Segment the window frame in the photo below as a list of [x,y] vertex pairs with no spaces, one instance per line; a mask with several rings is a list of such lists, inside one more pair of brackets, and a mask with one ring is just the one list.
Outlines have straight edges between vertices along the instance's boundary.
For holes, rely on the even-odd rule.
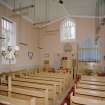
[[[6,35],[3,35],[3,30],[5,30],[6,31],[6,29],[4,29],[3,25],[2,24],[4,23],[2,21],[6,21],[6,22],[9,22],[7,24],[9,24],[10,25],[7,31],[9,31],[9,34],[8,35],[10,35],[9,38],[10,38],[10,43],[7,42],[7,43],[6,42],[3,42],[6,39],[2,40],[2,42],[1,42],[1,47],[3,47],[7,49],[8,46],[11,46],[14,49],[16,45],[16,22],[8,18],[8,17],[3,16],[1,17],[1,32],[2,34],[1,35],[2,35],[2,37],[4,37],[4,38],[7,37],[7,32]],[[9,64],[9,61],[6,60],[2,57],[2,60],[1,61],[2,64]],[[16,60],[12,61],[11,64],[16,64]],[[10,24],[12,24],[11,26]],[[4,36],[6,36],[4,37]],[[8,41],[6,40],[6,41]],[[3,44],[5,44],[3,45]],[[12,34],[11,33],[12,33]],[[10,34],[11,34],[11,35]],[[7,45],[8,44],[8,45]],[[9,44],[10,44],[10,45]]]
[[[76,41],[76,22],[75,22],[75,19],[72,19],[72,18],[67,18],[62,21],[60,25],[60,40],[61,42],[72,42],[72,41]],[[66,27],[70,28],[69,30],[70,32],[67,33],[73,33],[71,32],[71,29],[72,28],[70,23],[75,24],[73,25],[75,27],[75,32],[74,33],[75,33],[74,35],[74,38],[72,38],[72,34],[71,35],[68,35],[69,38],[65,38],[65,35],[62,34],[64,33],[64,30],[67,31],[67,29],[65,30]],[[70,24],[67,26],[68,23]],[[66,26],[64,26],[66,24]],[[69,22],[71,22],[69,23]],[[71,38],[70,38],[71,37]]]

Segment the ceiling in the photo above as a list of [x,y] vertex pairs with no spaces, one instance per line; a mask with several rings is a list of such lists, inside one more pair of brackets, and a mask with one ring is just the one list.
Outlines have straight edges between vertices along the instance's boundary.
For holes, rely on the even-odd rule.
[[68,15],[72,17],[78,16],[79,17],[91,17],[95,16],[95,12],[96,2],[98,0],[62,0],[64,1],[63,5],[59,4],[58,1],[60,0],[0,0],[0,2],[4,4],[10,8],[12,8],[10,9],[16,8],[14,9],[27,6],[34,4],[32,5],[35,5],[35,7],[21,11],[21,15],[24,12],[26,12],[26,14],[23,14],[27,19],[33,23],[48,21],[56,18],[60,18],[65,16],[69,16]]

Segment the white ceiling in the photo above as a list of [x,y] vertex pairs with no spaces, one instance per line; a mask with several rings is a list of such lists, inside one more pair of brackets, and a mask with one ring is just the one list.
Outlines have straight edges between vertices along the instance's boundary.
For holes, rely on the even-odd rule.
[[[96,1],[98,0],[63,0],[64,2],[64,4],[62,5],[58,3],[58,0],[4,0],[0,0],[0,2],[1,2],[8,5],[10,8],[14,8],[14,1],[15,1],[15,8],[23,7],[26,6],[30,5],[35,4],[35,8],[31,8],[27,10],[24,11],[28,13],[24,15],[26,16],[25,17],[29,20],[34,23],[39,22],[45,21],[47,20],[51,20],[56,18],[63,17],[67,15],[72,16],[81,16],[79,17],[83,16],[87,17],[88,15],[88,17],[95,16],[95,11]],[[47,4],[47,9],[46,7]]]

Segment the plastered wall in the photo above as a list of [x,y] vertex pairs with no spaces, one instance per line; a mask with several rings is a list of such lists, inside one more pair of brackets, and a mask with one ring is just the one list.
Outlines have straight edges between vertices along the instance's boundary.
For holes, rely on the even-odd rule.
[[[38,37],[37,37],[39,33],[39,30],[34,28],[34,26],[32,25],[33,24],[24,19],[19,15],[15,14],[15,13],[10,11],[10,9],[9,9],[4,6],[0,4],[0,34],[1,32],[1,20],[2,16],[3,16],[9,19],[14,21],[16,24],[16,42],[18,43],[16,43],[20,48],[20,52],[19,50],[18,54],[16,58],[16,64],[9,66],[11,65],[4,65],[0,64],[0,71],[7,71],[11,69],[13,70],[25,68],[30,67],[37,65],[37,59],[38,61],[37,52],[37,43]],[[29,59],[28,54],[28,52],[32,52],[33,54],[33,55],[32,59]],[[19,44],[19,42],[27,44],[26,46]],[[0,46],[1,44],[1,39],[0,41]],[[0,59],[1,61],[1,56]]]
[[[61,21],[58,21],[51,24],[45,27],[40,29],[40,30],[35,28],[31,23],[24,19],[19,15],[17,15],[6,8],[0,4],[0,20],[2,16],[4,16],[16,22],[16,37],[17,44],[20,48],[20,50],[18,54],[16,63],[15,65],[11,65],[11,68],[10,67],[9,65],[1,65],[0,63],[0,71],[8,71],[12,68],[12,70],[20,69],[30,67],[37,65],[43,65],[43,61],[47,59],[50,61],[50,66],[52,67],[61,65],[60,64],[60,59],[64,54],[63,45],[60,40],[60,25]],[[73,42],[70,43],[74,46],[72,47],[74,47],[80,44],[89,37],[93,39],[95,38],[95,20],[90,18],[74,18],[76,23],[76,40]],[[100,31],[100,33],[101,49],[102,55],[101,66],[105,65],[105,60],[104,62],[103,56],[105,56],[105,47],[104,49],[105,41],[105,26],[103,26]],[[32,60],[28,58],[28,52],[33,52],[34,54],[33,58]],[[18,42],[22,42],[27,44],[27,46],[20,45]],[[1,20],[0,22],[0,33],[1,31]],[[36,48],[38,47],[42,48],[40,49]],[[0,41],[0,46],[1,44],[1,39]],[[84,65],[83,66],[84,68]]]
[[[60,25],[61,21],[57,21],[59,22],[56,22],[40,30],[40,45],[43,49],[40,50],[40,55],[39,60],[40,58],[40,64],[43,65],[44,58],[45,59],[49,59],[51,67],[52,65],[52,68],[55,64],[56,65],[54,61],[56,61],[57,57],[57,54],[60,54],[62,57],[63,52],[64,54],[63,45],[60,40]],[[88,38],[95,40],[96,35],[95,34],[95,19],[91,18],[74,18],[76,23],[76,39],[73,43],[72,41],[71,43],[73,47],[79,45],[80,45]],[[101,54],[104,53],[104,47],[105,44],[103,43],[105,43],[104,39],[104,34],[105,32],[102,33],[100,37],[101,41],[101,45],[103,46],[101,49],[103,50],[101,53]],[[84,69],[85,65],[86,64],[81,63],[83,64],[79,64],[79,70],[80,70]],[[94,70],[95,69],[102,63],[102,59],[101,58],[101,62],[100,62],[94,66]],[[49,57],[46,57],[46,53],[49,54]],[[60,59],[59,56],[58,59]],[[104,28],[103,30],[105,30]]]

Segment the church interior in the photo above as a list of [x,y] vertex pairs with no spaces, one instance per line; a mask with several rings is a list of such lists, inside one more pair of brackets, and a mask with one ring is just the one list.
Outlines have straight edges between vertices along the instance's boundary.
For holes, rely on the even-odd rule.
[[0,105],[105,105],[105,42],[105,0],[0,0]]

